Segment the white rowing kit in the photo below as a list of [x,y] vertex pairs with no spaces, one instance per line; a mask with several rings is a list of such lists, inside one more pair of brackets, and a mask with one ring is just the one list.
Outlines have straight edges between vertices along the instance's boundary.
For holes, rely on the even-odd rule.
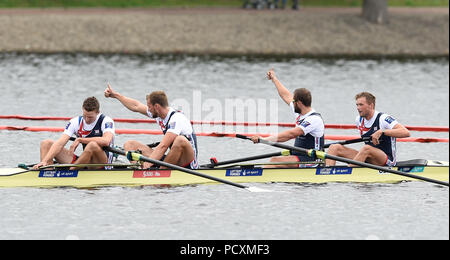
[[[188,139],[191,145],[194,152],[194,158],[190,165],[190,169],[198,169],[198,152],[197,139],[192,125],[188,118],[181,112],[169,107],[169,111],[166,117],[163,119],[159,117],[155,118],[156,121],[165,135],[168,132],[184,136]],[[147,114],[150,118],[154,118],[152,114],[148,109]]]
[[[109,132],[113,134],[113,138],[109,146],[114,147],[114,140],[115,130],[114,121],[109,117],[99,113],[95,121],[91,124],[87,124],[82,116],[79,116],[71,119],[68,124],[65,128],[64,133],[70,137],[75,136],[79,138],[102,137],[104,133]],[[113,159],[113,154],[109,152],[106,152],[108,159],[108,163],[111,163]],[[85,145],[82,146],[85,147]]]

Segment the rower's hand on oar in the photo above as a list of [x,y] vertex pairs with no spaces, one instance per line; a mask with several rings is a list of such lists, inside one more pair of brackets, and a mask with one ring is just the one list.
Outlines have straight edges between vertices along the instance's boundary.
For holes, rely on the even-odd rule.
[[255,144],[259,143],[260,141],[260,136],[252,136],[251,139]]
[[39,170],[39,168],[45,166],[50,165],[46,162],[39,162],[39,163],[34,165],[32,169],[35,170]]
[[80,143],[81,143],[79,138],[76,138],[73,142],[69,149],[69,150],[73,155],[75,152],[75,151]]
[[112,89],[110,84],[108,83],[107,87],[104,92],[105,97],[107,98],[111,97],[109,98],[113,98],[115,97],[117,92]]
[[383,134],[383,131],[381,130],[376,131],[374,134],[372,134],[371,138],[372,136],[372,142],[374,145],[378,145],[380,142],[379,140]]
[[154,166],[154,164],[147,162],[142,162],[141,167],[143,169],[148,169]]

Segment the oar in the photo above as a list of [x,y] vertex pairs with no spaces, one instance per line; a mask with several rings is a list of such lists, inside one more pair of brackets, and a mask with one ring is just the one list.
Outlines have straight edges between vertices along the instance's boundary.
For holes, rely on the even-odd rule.
[[[306,149],[292,146],[278,143],[272,142],[262,139],[259,139],[260,143],[270,145],[276,147],[293,151],[297,151],[308,156],[312,158],[319,158],[324,160],[326,159],[330,159],[346,163],[360,166],[377,170],[391,173],[411,178],[418,179],[429,182],[445,186],[449,186],[449,183],[416,175],[414,175],[380,166],[375,165],[363,162],[361,162],[341,157],[330,155],[325,152],[312,149]],[[237,134],[236,137],[243,139],[252,140],[249,137]]]
[[122,150],[110,147],[104,147],[104,150],[121,155],[126,156],[128,160],[133,161],[143,161],[162,166],[175,170],[181,171],[190,174],[200,177],[208,179],[222,183],[234,186],[240,188],[245,189],[251,192],[271,192],[271,191],[255,187],[250,187],[236,183],[226,180],[204,174],[190,169],[184,168],[180,166],[157,160],[152,159],[144,156],[138,153],[130,152],[131,151],[126,152]]
[[363,142],[368,142],[370,141],[372,137],[370,136],[366,137],[363,137],[355,139],[348,140],[344,141],[337,142],[325,144],[324,147],[324,148],[328,148],[332,145],[336,144],[340,144],[343,145],[356,143]]
[[154,148],[157,147],[160,143],[161,142],[156,142],[154,143],[148,144],[146,145],[150,148]]
[[[149,148],[153,148],[157,147],[160,143],[161,142],[154,142],[156,143],[147,144],[147,145]],[[76,139],[76,137],[70,137],[69,140],[71,141],[75,141]]]
[[288,150],[282,150],[284,151],[267,154],[255,156],[247,157],[236,159],[226,161],[218,162],[216,158],[210,158],[211,164],[201,165],[201,167],[212,168],[219,166],[237,163],[262,159],[279,156],[287,156],[291,155],[290,151]]
[[293,161],[289,162],[269,162],[257,163],[239,164],[229,165],[221,167],[217,167],[216,169],[227,169],[239,167],[252,167],[257,166],[276,165],[282,165],[284,166],[289,165],[293,166],[294,165],[298,166],[300,164],[317,164],[317,161],[302,162],[298,162]]
[[141,166],[138,164],[131,164],[123,163],[125,164],[117,163],[88,163],[86,164],[55,164],[51,165],[43,166],[39,168],[40,170],[52,168],[59,168],[78,167],[82,168],[87,167],[106,167],[110,166],[116,168],[135,167]]

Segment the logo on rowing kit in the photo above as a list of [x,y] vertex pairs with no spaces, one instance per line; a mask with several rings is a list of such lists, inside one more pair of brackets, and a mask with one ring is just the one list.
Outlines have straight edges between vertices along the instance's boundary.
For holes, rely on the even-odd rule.
[[75,171],[69,170],[43,170],[39,172],[39,177],[42,178],[65,178],[69,177],[72,178],[76,178],[78,175],[78,170],[73,170]]
[[135,170],[133,173],[133,178],[151,178],[166,177],[170,177],[171,175],[171,170]]
[[228,169],[226,172],[226,176],[262,176],[263,169]]
[[387,116],[385,119],[385,121],[389,124],[390,124],[396,120],[392,117],[391,116]]
[[304,127],[305,128],[306,128],[311,125],[309,122],[305,121],[301,122],[300,125]]
[[317,168],[316,173],[316,175],[339,175],[352,174],[352,168],[348,167],[341,167],[337,168]]
[[110,128],[112,129],[113,127],[113,123],[112,122],[109,122],[105,123],[105,129]]

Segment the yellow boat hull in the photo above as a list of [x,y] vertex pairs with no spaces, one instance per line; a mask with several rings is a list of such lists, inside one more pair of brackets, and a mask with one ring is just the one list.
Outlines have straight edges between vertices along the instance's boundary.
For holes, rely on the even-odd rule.
[[[132,170],[128,169],[118,170],[85,170],[71,171],[65,170],[28,171],[18,168],[0,169],[0,187],[69,187],[84,188],[108,186],[131,186],[154,185],[188,185],[212,183],[218,183],[211,180],[175,170]],[[246,169],[216,169],[198,170],[198,172],[237,183],[269,183],[273,182],[292,183],[316,183],[339,182],[372,183],[392,183],[404,181],[415,181],[416,179],[365,168],[337,167],[325,168],[281,169],[264,169],[260,168]],[[447,164],[446,166],[415,166],[398,169],[407,173],[447,182],[449,181],[449,169]]]

